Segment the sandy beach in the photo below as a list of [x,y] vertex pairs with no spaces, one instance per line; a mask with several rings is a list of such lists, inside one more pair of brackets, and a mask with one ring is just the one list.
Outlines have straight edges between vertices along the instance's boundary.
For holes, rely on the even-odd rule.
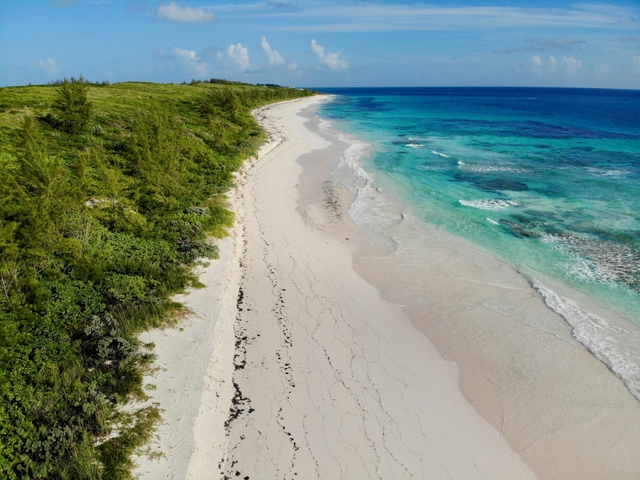
[[160,440],[151,448],[164,454],[159,460],[139,460],[141,478],[326,478],[533,479],[530,468],[514,453],[499,432],[475,411],[458,389],[458,370],[454,363],[444,361],[426,337],[416,331],[399,308],[381,299],[378,292],[352,269],[352,245],[348,239],[328,235],[305,221],[297,210],[299,178],[303,168],[296,162],[301,155],[330,147],[329,142],[305,128],[306,119],[296,114],[324,99],[312,98],[269,106],[255,113],[270,135],[270,143],[261,150],[256,161],[248,162],[231,197],[239,222],[222,248],[221,260],[206,268],[201,279],[208,286],[181,299],[195,314],[180,331],[152,332],[144,340],[157,342],[160,371],[152,381],[159,386],[152,396],[165,408],[165,423],[158,432]]
[[[228,200],[238,219],[229,237],[220,244],[221,258],[202,270],[200,279],[207,287],[179,298],[194,313],[177,329],[144,333],[144,340],[156,343],[159,369],[149,381],[158,387],[149,394],[163,407],[165,422],[150,450],[163,456],[138,459],[140,478],[349,479],[504,479],[635,478],[633,451],[639,430],[634,425],[640,409],[621,383],[603,365],[571,339],[570,332],[519,274],[493,258],[480,256],[447,237],[424,238],[434,247],[428,265],[415,264],[412,268],[431,269],[436,280],[424,305],[406,305],[398,292],[411,292],[411,271],[405,279],[394,276],[397,269],[361,242],[355,249],[353,227],[345,212],[353,198],[326,180],[333,165],[322,160],[340,156],[346,147],[320,131],[314,112],[323,96],[270,105],[253,113],[269,134],[269,142],[244,167]],[[498,311],[491,306],[508,295],[513,311]],[[457,298],[478,296],[477,308],[460,307]],[[441,260],[453,249],[459,258],[451,264]],[[452,271],[461,272],[467,272],[447,284]],[[436,319],[450,318],[444,327]]]

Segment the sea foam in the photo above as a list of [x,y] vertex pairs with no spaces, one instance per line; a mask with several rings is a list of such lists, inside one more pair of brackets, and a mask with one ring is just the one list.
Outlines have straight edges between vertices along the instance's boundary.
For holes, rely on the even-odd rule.
[[516,202],[508,200],[496,199],[483,199],[481,200],[459,200],[459,203],[466,206],[483,210],[501,210],[512,207],[520,205]]
[[600,177],[620,177],[631,173],[630,171],[622,169],[611,169],[596,167],[588,167],[587,172],[595,176]]
[[[532,286],[540,293],[548,307],[560,315],[572,328],[572,336],[621,379],[635,398],[640,400],[640,349],[640,333],[611,324],[604,319],[590,312],[583,309],[575,302],[559,295],[552,290],[535,281]],[[625,342],[620,342],[617,338],[623,338]]]
[[450,158],[450,156],[440,152],[433,150],[432,149],[432,154],[446,158]]
[[623,284],[632,290],[637,290],[640,285],[640,250],[630,245],[613,241],[596,239],[574,234],[552,234],[541,232],[540,239],[554,250],[562,254],[568,261],[557,263],[559,267],[569,276],[585,282],[593,283],[608,284],[615,288]]
[[460,161],[458,163],[458,168],[462,170],[480,173],[510,172],[511,173],[522,173],[527,171],[524,169],[507,166],[499,165],[473,165],[464,163]]

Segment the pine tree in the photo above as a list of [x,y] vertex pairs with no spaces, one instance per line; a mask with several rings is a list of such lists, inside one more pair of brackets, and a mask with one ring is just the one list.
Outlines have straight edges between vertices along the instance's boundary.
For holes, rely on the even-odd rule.
[[87,98],[88,85],[82,76],[78,79],[73,79],[69,80],[65,78],[58,90],[56,98],[53,105],[58,112],[60,119],[60,127],[65,131],[72,134],[82,132],[85,128],[90,118],[91,110],[91,104]]

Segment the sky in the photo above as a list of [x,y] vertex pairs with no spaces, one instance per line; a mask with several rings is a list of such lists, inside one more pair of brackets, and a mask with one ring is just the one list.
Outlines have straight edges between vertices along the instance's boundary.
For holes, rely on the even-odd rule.
[[640,89],[640,0],[619,0],[606,3],[589,3],[542,0],[464,1],[271,0],[211,1],[107,0],[0,0],[0,86],[38,84],[81,74],[90,81],[148,81],[177,83],[194,79],[224,78],[248,82],[310,87],[391,86],[536,86]]

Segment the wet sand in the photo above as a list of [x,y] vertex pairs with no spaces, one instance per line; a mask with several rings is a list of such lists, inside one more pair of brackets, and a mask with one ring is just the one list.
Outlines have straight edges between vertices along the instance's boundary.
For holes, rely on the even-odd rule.
[[[349,209],[358,216],[358,227],[353,235],[355,248],[353,264],[357,272],[379,289],[384,299],[402,307],[414,327],[430,339],[444,359],[457,362],[460,389],[478,412],[488,419],[540,479],[640,479],[640,405],[619,378],[572,337],[571,328],[564,319],[549,308],[530,280],[503,262],[465,241],[418,220],[406,206],[374,178],[369,186],[334,153],[323,170],[330,171],[329,177],[317,182],[315,199],[303,202],[312,213],[327,191],[336,199],[345,195],[335,192],[350,191],[341,209],[343,218]],[[568,293],[601,315],[612,315],[572,292]],[[317,225],[330,233],[338,223],[327,218]],[[304,164],[307,171],[320,171],[311,158]],[[543,279],[543,284],[563,293],[561,287]],[[347,140],[342,144],[340,156],[350,146]],[[336,142],[335,132],[323,137]]]

